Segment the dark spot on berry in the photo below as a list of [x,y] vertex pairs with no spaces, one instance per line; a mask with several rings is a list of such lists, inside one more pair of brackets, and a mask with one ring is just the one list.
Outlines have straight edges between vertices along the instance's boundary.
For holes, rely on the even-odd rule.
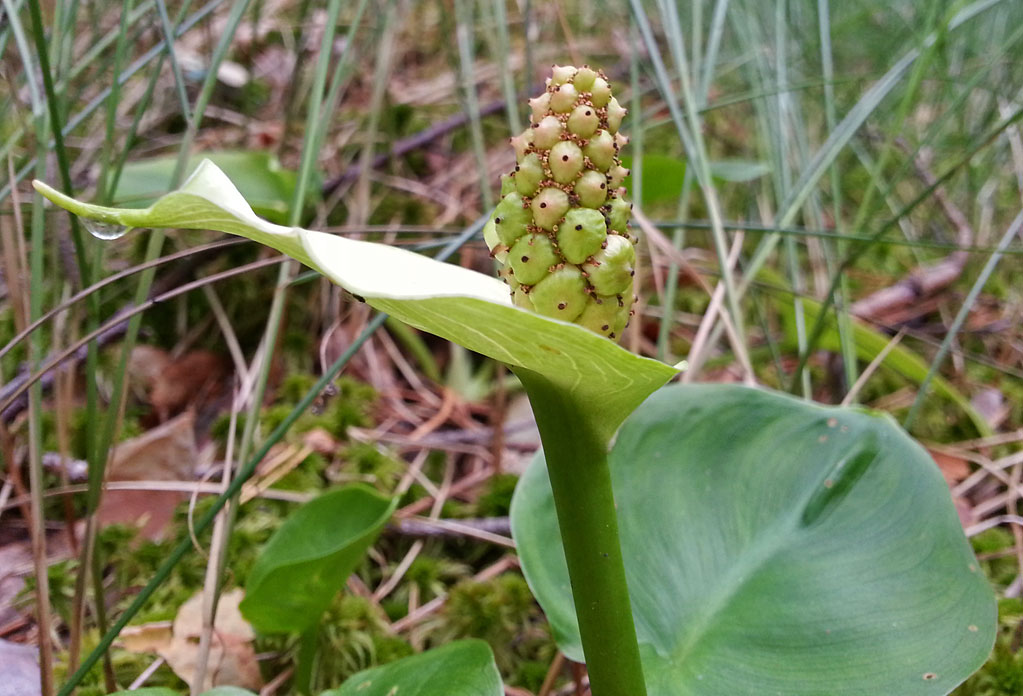
[[529,257],[525,255],[524,254],[521,258],[521,260],[524,264],[525,263],[529,261]]
[[600,187],[602,190],[606,188],[606,184],[604,183],[603,182],[600,186]]
[[582,226],[581,224],[577,224],[575,227],[575,228],[577,231],[581,231],[582,230]]
[[630,277],[634,277],[635,275],[635,271],[633,270],[631,271],[630,272]]
[[567,161],[569,160],[569,156],[568,155],[564,155],[563,157],[563,161]]
[[590,116],[592,112],[589,110],[588,109],[585,113],[586,116]]
[[558,304],[558,308],[559,310],[563,310],[565,309],[567,305],[565,302],[562,302]]
[[495,224],[501,224],[502,221],[500,217],[496,217],[498,218],[495,218]]
[[540,207],[541,208],[546,208],[547,206],[546,202],[541,202]]
[[608,324],[604,324],[601,328],[601,330],[606,331],[609,329],[609,325]]
[[610,332],[612,333],[609,333],[609,338],[613,339],[617,336],[616,335],[614,332]]

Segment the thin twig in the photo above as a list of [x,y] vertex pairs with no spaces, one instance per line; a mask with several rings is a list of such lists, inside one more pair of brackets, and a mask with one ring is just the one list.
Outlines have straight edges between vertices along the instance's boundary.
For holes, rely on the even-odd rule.
[[906,332],[906,328],[902,328],[885,346],[875,357],[863,372],[859,376],[856,381],[851,387],[841,402],[841,406],[847,406],[851,404],[868,380],[884,361],[892,350],[900,343]]

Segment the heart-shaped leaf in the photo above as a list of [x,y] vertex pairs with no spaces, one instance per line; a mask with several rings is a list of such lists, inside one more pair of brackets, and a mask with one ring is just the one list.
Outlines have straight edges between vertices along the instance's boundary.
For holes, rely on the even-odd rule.
[[652,392],[678,372],[663,363],[638,356],[580,326],[540,316],[511,305],[507,286],[498,279],[394,247],[273,224],[258,218],[228,178],[212,162],[204,161],[178,191],[165,195],[147,209],[108,208],[86,204],[66,196],[37,180],[33,185],[52,202],[87,219],[128,228],[139,227],[209,229],[243,236],[278,250],[315,269],[376,308],[407,323],[505,363],[540,373],[581,401],[601,404],[594,426],[596,434],[607,441],[627,415]]
[[[722,384],[663,388],[644,403],[623,425],[609,457],[626,569],[650,696],[725,696],[778,693],[793,696],[945,695],[983,663],[994,639],[996,612],[992,593],[963,534],[942,477],[927,453],[885,416],[858,410],[829,408],[766,391]],[[570,588],[544,461],[538,457],[520,482],[511,507],[513,531],[526,578],[549,619],[562,650],[572,659],[583,659]]]
[[340,688],[326,692],[320,696],[400,696],[407,693],[416,696],[500,696],[504,693],[499,673],[489,646],[481,640],[463,640],[446,644],[442,647],[361,672],[349,678]]
[[247,581],[245,598],[240,605],[243,615],[257,630],[265,633],[302,632],[316,623],[389,519],[397,502],[382,496],[368,486],[355,484],[321,495],[293,512],[270,539],[253,566]]

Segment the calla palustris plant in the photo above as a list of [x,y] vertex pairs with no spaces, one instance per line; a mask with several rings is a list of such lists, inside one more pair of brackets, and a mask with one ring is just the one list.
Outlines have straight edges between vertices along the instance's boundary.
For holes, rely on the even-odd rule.
[[[302,261],[382,312],[509,365],[529,393],[544,449],[516,492],[512,524],[527,578],[549,616],[561,649],[575,659],[586,659],[593,696],[724,696],[758,689],[797,695],[891,693],[943,696],[981,664],[994,639],[994,598],[980,573],[932,462],[887,420],[857,415],[848,426],[793,399],[763,398],[764,392],[731,387],[670,388],[671,394],[639,406],[677,372],[673,367],[632,354],[615,344],[632,313],[634,251],[618,150],[626,141],[618,131],[624,114],[602,73],[556,65],[545,93],[530,101],[532,126],[514,139],[517,169],[502,180],[502,199],[483,232],[503,281],[393,247],[269,223],[257,217],[226,175],[204,161],[182,187],[143,209],[115,209],[81,203],[37,181],[35,187],[58,206],[101,224],[125,227],[208,229],[244,236]],[[894,491],[910,499],[919,524],[901,525],[884,518],[887,510],[906,515],[907,505],[881,504]],[[868,578],[899,601],[878,602],[857,580]],[[628,540],[628,586],[618,533],[618,502]],[[617,429],[635,411],[613,451],[615,498],[607,452]],[[804,572],[833,567],[826,583],[813,584]],[[800,601],[802,592],[835,599],[836,607]],[[872,651],[887,651],[883,669],[868,669]],[[892,622],[877,620],[872,611],[903,608]],[[929,621],[942,640],[916,629]],[[845,547],[833,540],[877,539]],[[848,427],[850,448],[835,444]],[[913,592],[939,592],[932,600]],[[897,639],[899,651],[883,647]]]

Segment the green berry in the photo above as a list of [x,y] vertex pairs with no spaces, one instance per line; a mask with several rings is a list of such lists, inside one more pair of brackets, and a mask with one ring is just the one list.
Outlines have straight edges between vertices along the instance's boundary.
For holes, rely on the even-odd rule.
[[607,234],[606,225],[604,217],[599,211],[587,208],[574,208],[565,215],[564,220],[559,226],[557,237],[558,246],[566,261],[575,264],[582,264],[591,256],[599,252]]
[[631,285],[634,272],[635,252],[633,244],[624,237],[617,235],[608,235],[605,248],[593,255],[592,260],[582,266],[583,270],[587,273],[590,284],[599,295],[617,295],[625,292]]
[[533,145],[538,148],[543,149],[548,149],[560,140],[564,131],[561,123],[559,119],[551,114],[543,118],[533,129]]
[[517,136],[511,138],[511,142],[516,154],[516,161],[521,162],[527,153],[527,151],[533,140],[533,129],[526,129],[524,132]]
[[501,185],[501,197],[516,190],[516,185],[514,176],[507,174],[503,174],[500,179]]
[[520,194],[514,192],[506,195],[500,202],[495,210],[494,217],[495,224],[500,242],[507,246],[511,246],[523,235],[527,232],[527,227],[531,222],[531,216],[529,210],[523,207],[524,200]]
[[594,106],[599,108],[607,105],[611,95],[611,90],[609,85],[605,79],[600,76],[596,77],[590,90],[591,94],[591,100]]
[[611,189],[617,189],[628,175],[631,171],[620,165],[612,168],[608,175],[610,182]]
[[599,125],[599,118],[596,113],[596,109],[590,105],[582,104],[574,108],[568,120],[567,124],[569,132],[577,136],[584,138],[588,138],[595,133]]
[[607,185],[606,177],[598,171],[588,170],[582,174],[578,180],[574,189],[575,194],[579,197],[580,204],[589,208],[599,208],[606,201]]
[[587,302],[586,282],[579,268],[571,265],[567,265],[552,273],[534,285],[529,294],[537,313],[567,321],[573,321],[582,313]]
[[584,152],[585,156],[589,157],[592,163],[599,171],[606,172],[614,161],[616,154],[615,140],[613,135],[605,130],[600,130],[592,137],[584,148]]
[[521,286],[517,286],[513,288],[512,295],[512,301],[515,306],[531,311],[535,311],[532,302],[529,298],[529,296]]
[[564,184],[573,181],[582,170],[584,162],[583,151],[573,141],[560,141],[551,148],[548,160],[548,166],[556,182]]
[[559,86],[570,81],[576,73],[576,68],[572,66],[559,66],[555,64],[552,68],[552,75],[550,79],[550,84],[554,86]]
[[608,130],[613,134],[617,132],[627,111],[626,109],[622,107],[614,97],[611,97],[607,107],[607,112]]
[[550,93],[545,92],[542,94],[529,100],[529,105],[532,112],[531,119],[532,123],[539,123],[547,112],[549,107],[551,98]]
[[545,234],[537,233],[522,236],[511,248],[508,253],[509,264],[514,271],[515,279],[520,283],[526,285],[533,285],[547,276],[550,268],[558,264],[560,259],[551,240]]
[[610,205],[609,222],[611,229],[622,234],[626,234],[628,227],[628,223],[632,207],[630,203],[621,197],[617,197],[612,200]]
[[587,65],[577,70],[573,79],[573,83],[579,92],[589,92],[591,89],[598,74]]
[[569,199],[565,192],[556,188],[545,188],[532,199],[531,206],[534,223],[545,230],[552,230],[558,224],[569,208]]
[[[619,316],[623,308],[619,307],[617,296],[608,296],[594,295],[581,314],[575,322],[595,332],[609,337],[613,332],[620,335]],[[626,311],[625,315],[626,319],[628,315]]]
[[536,153],[528,153],[516,168],[514,176],[517,191],[523,196],[531,196],[536,193],[545,175],[543,167],[539,157]]
[[551,94],[550,105],[552,110],[557,113],[569,113],[574,107],[579,94],[575,87],[570,83],[566,83],[557,88],[555,92]]

